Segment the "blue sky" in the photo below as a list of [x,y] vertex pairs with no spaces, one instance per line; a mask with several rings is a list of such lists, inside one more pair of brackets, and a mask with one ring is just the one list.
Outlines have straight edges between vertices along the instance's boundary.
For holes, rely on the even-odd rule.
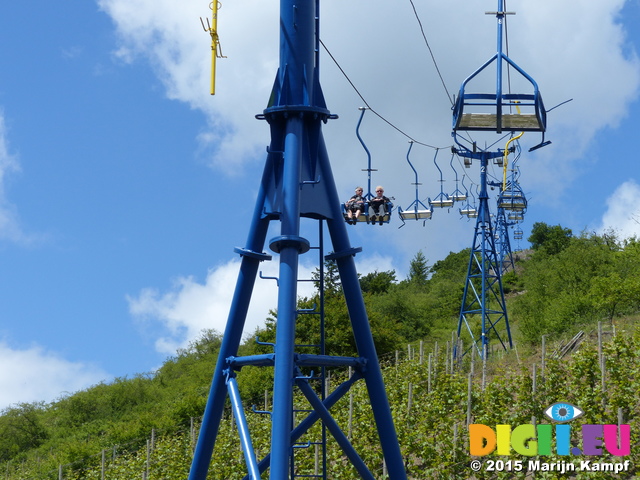
[[[218,19],[224,59],[218,61],[217,95],[208,95],[210,39],[198,20],[209,15],[207,2],[188,0],[70,0],[57,5],[37,0],[28,2],[5,2],[0,9],[0,252],[0,409],[18,401],[49,401],[103,380],[150,371],[208,327],[222,330],[237,269],[234,247],[244,245],[269,136],[267,125],[253,117],[265,107],[278,63],[278,1],[224,1]],[[526,237],[534,221],[561,224],[576,231],[615,228],[622,237],[640,233],[640,170],[634,146],[640,122],[639,0],[510,1],[506,8],[517,12],[508,19],[509,56],[537,80],[547,108],[574,99],[549,113],[547,137],[553,144],[530,154],[525,150],[540,140],[533,134],[524,135],[520,182],[531,203],[522,227]],[[416,141],[443,148],[438,157],[448,192],[455,188],[447,151],[452,142],[450,101],[436,72],[409,2],[368,1],[332,2],[322,2],[321,38],[368,103],[379,113]],[[483,13],[496,8],[490,0],[414,1],[449,94],[456,93],[462,80],[495,52],[495,18]],[[472,244],[473,224],[452,211],[436,211],[432,221],[401,226],[397,217],[385,227],[349,227],[353,244],[364,249],[357,259],[360,272],[394,269],[402,279],[414,254],[421,249],[431,263]],[[321,57],[321,80],[329,109],[340,116],[323,127],[338,186],[346,200],[356,184],[365,184],[366,156],[354,134],[362,101],[324,52]],[[361,132],[372,154],[374,177],[403,208],[414,200],[413,174],[405,160],[409,139],[372,114],[365,116]],[[411,158],[419,173],[422,200],[440,193],[433,149],[415,145]],[[260,281],[253,297],[249,325],[258,325],[273,305],[274,282]],[[479,180],[476,166],[464,172],[467,184]],[[276,261],[264,265],[265,276],[276,274]],[[316,266],[305,257],[301,277]]]

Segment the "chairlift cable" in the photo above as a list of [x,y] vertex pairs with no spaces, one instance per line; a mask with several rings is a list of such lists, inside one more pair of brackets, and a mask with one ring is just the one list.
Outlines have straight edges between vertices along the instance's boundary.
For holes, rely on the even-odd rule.
[[[506,55],[509,56],[508,25],[507,19],[509,15],[504,15],[504,29],[505,51]],[[510,64],[507,63],[507,88],[510,95],[511,92],[511,83],[510,70],[511,72]],[[504,11],[507,12],[507,3],[506,5],[507,0],[504,0]]]
[[415,17],[418,22],[423,38],[431,56],[434,65],[442,84],[448,99],[453,106],[454,103],[445,83],[439,68],[432,50],[427,39],[423,26],[418,14],[415,6],[413,0],[409,0],[413,9]]
[[437,150],[444,147],[438,147],[416,140],[410,135],[405,132],[383,116],[371,107],[352,81],[321,39],[319,39],[319,42],[334,63],[349,83],[368,109],[374,114],[394,129],[414,143]]

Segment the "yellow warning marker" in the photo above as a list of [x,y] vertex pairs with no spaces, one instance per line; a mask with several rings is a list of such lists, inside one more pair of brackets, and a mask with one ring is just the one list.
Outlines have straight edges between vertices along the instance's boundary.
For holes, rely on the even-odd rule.
[[201,17],[200,20],[204,31],[209,33],[211,37],[211,52],[212,64],[210,86],[210,94],[215,95],[215,83],[216,61],[217,58],[225,58],[222,53],[217,30],[217,23],[218,11],[221,7],[221,3],[216,0],[214,0],[209,5],[209,7],[212,11],[211,23],[208,18],[206,27]]
[[521,132],[520,134],[510,139],[507,143],[505,147],[503,165],[503,180],[502,191],[505,191],[507,187],[507,171],[508,163],[509,147],[512,142],[518,139],[523,136],[524,132]]
[[[506,144],[504,153],[503,168],[503,180],[502,191],[505,191],[507,186],[507,171],[508,163],[509,147],[512,142],[518,139],[523,136],[524,132],[522,132],[516,136],[511,138]],[[517,111],[517,115],[521,113],[520,109],[518,105],[519,101],[515,101],[515,106]]]

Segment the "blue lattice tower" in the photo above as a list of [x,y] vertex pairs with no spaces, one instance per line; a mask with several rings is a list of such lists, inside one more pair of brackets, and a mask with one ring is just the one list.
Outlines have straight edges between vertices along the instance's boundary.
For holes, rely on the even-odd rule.
[[[294,442],[321,420],[363,480],[375,480],[374,475],[358,454],[329,411],[349,390],[356,381],[364,380],[389,476],[391,480],[406,480],[406,475],[353,258],[361,250],[350,245],[337,191],[321,129],[322,124],[337,117],[327,109],[319,82],[318,65],[318,46],[319,0],[280,0],[280,64],[268,106],[258,118],[266,120],[270,127],[271,139],[246,246],[235,250],[242,256],[240,270],[188,480],[206,480],[226,400],[230,399],[248,472],[245,478],[256,480],[269,468],[269,479],[285,480],[299,477],[292,466]],[[324,258],[336,261],[358,353],[358,357],[337,357],[324,354],[312,355],[300,353],[295,346],[295,330],[297,315],[298,257],[310,250],[310,242],[300,235],[301,217],[325,221],[334,253]],[[237,357],[249,304],[260,262],[271,260],[271,255],[263,252],[270,222],[275,222],[280,228],[279,234],[269,240],[269,248],[279,256],[276,340],[272,354]],[[274,369],[273,402],[270,452],[259,461],[255,453],[236,379],[240,368],[248,365]],[[301,368],[352,367],[355,372],[351,378],[326,395],[318,395]],[[310,413],[294,426],[294,387],[308,400]]]
[[495,235],[497,250],[498,265],[501,275],[505,273],[510,269],[514,270],[514,264],[509,235],[508,227],[515,224],[507,221],[507,216],[504,208],[498,207],[496,218],[496,235]]
[[505,349],[513,347],[501,278],[501,269],[496,247],[495,236],[489,208],[487,186],[487,167],[490,159],[502,156],[504,152],[473,151],[462,149],[455,152],[461,156],[480,160],[480,188],[478,212],[462,301],[457,330],[457,338],[463,341],[463,325],[469,334],[471,341],[464,342],[465,348],[461,351],[454,347],[454,358],[459,359],[474,347],[482,357],[488,353],[489,340],[491,336],[495,337]]

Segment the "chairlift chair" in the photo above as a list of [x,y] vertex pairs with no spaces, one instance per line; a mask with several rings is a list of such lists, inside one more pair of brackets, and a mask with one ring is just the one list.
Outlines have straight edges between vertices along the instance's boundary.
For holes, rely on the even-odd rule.
[[[419,200],[419,190],[418,186],[422,184],[418,180],[418,174],[415,168],[411,162],[409,156],[413,145],[413,141],[409,141],[410,145],[406,157],[406,159],[414,173],[415,181],[413,184],[415,187],[415,200],[404,210],[398,205],[398,213],[403,223],[400,227],[404,226],[406,220],[424,220],[431,219],[432,215],[432,209]],[[428,203],[430,204],[432,200],[428,199]]]
[[504,191],[499,195],[498,200],[498,208],[502,208],[508,211],[520,212],[524,212],[527,207],[527,202],[526,198],[521,190],[517,186],[512,188]]
[[514,239],[517,240],[521,240],[523,237],[523,230],[519,227],[514,230]]
[[[461,216],[465,216],[469,218],[477,218],[477,209],[467,201],[466,205],[458,210]],[[461,181],[462,185],[465,189],[465,199],[468,198],[469,193],[464,183],[465,174],[463,176]],[[471,195],[473,198],[475,205],[475,198],[472,193]]]
[[[546,129],[546,112],[538,86],[534,79],[529,75],[503,52],[503,29],[505,13],[504,6],[504,0],[499,0],[496,14],[498,20],[497,25],[497,52],[486,62],[463,81],[453,107],[453,129],[454,137],[460,131],[489,131],[497,133],[519,131],[541,132],[542,138],[541,143],[531,148],[531,150],[541,147],[549,143],[544,141],[544,133]],[[496,91],[491,93],[469,93],[469,83],[494,62],[496,63],[497,74]],[[505,63],[521,75],[531,87],[531,91],[524,93],[504,93],[503,88],[503,67]],[[518,112],[513,112],[517,104]]]
[[[368,107],[358,107],[361,112],[356,128],[356,135],[359,141],[366,152],[368,161],[367,168],[362,170],[367,172],[367,193],[364,195],[365,201],[363,208],[363,212],[358,216],[358,223],[364,223],[368,224],[372,223],[370,214],[371,208],[368,201],[375,197],[371,192],[372,179],[371,178],[371,172],[376,171],[378,169],[373,169],[372,166],[371,154],[360,134],[360,128],[364,115],[365,111],[369,109]],[[385,212],[382,218],[382,224],[389,223],[393,209],[393,202],[385,202]],[[342,205],[343,211],[343,217],[346,223],[349,220],[347,212],[348,211],[346,203]],[[380,223],[380,218],[379,215],[376,219],[376,223]]]
[[469,218],[477,218],[478,213],[476,208],[470,205],[471,204],[466,204],[464,207],[459,209],[459,212],[461,216],[465,216]]
[[440,179],[439,181],[441,185],[440,193],[431,201],[430,200],[430,205],[434,208],[449,208],[453,206],[454,200],[450,198],[448,194],[444,193],[443,184],[444,182],[442,170],[440,168],[437,163],[437,158],[439,150],[440,149],[436,149],[433,161],[440,174]]
[[453,160],[455,155],[452,155],[450,165],[455,175],[455,189],[450,196],[450,197],[454,202],[459,201],[465,201],[467,198],[467,193],[464,193],[458,189],[458,173],[453,164]]

